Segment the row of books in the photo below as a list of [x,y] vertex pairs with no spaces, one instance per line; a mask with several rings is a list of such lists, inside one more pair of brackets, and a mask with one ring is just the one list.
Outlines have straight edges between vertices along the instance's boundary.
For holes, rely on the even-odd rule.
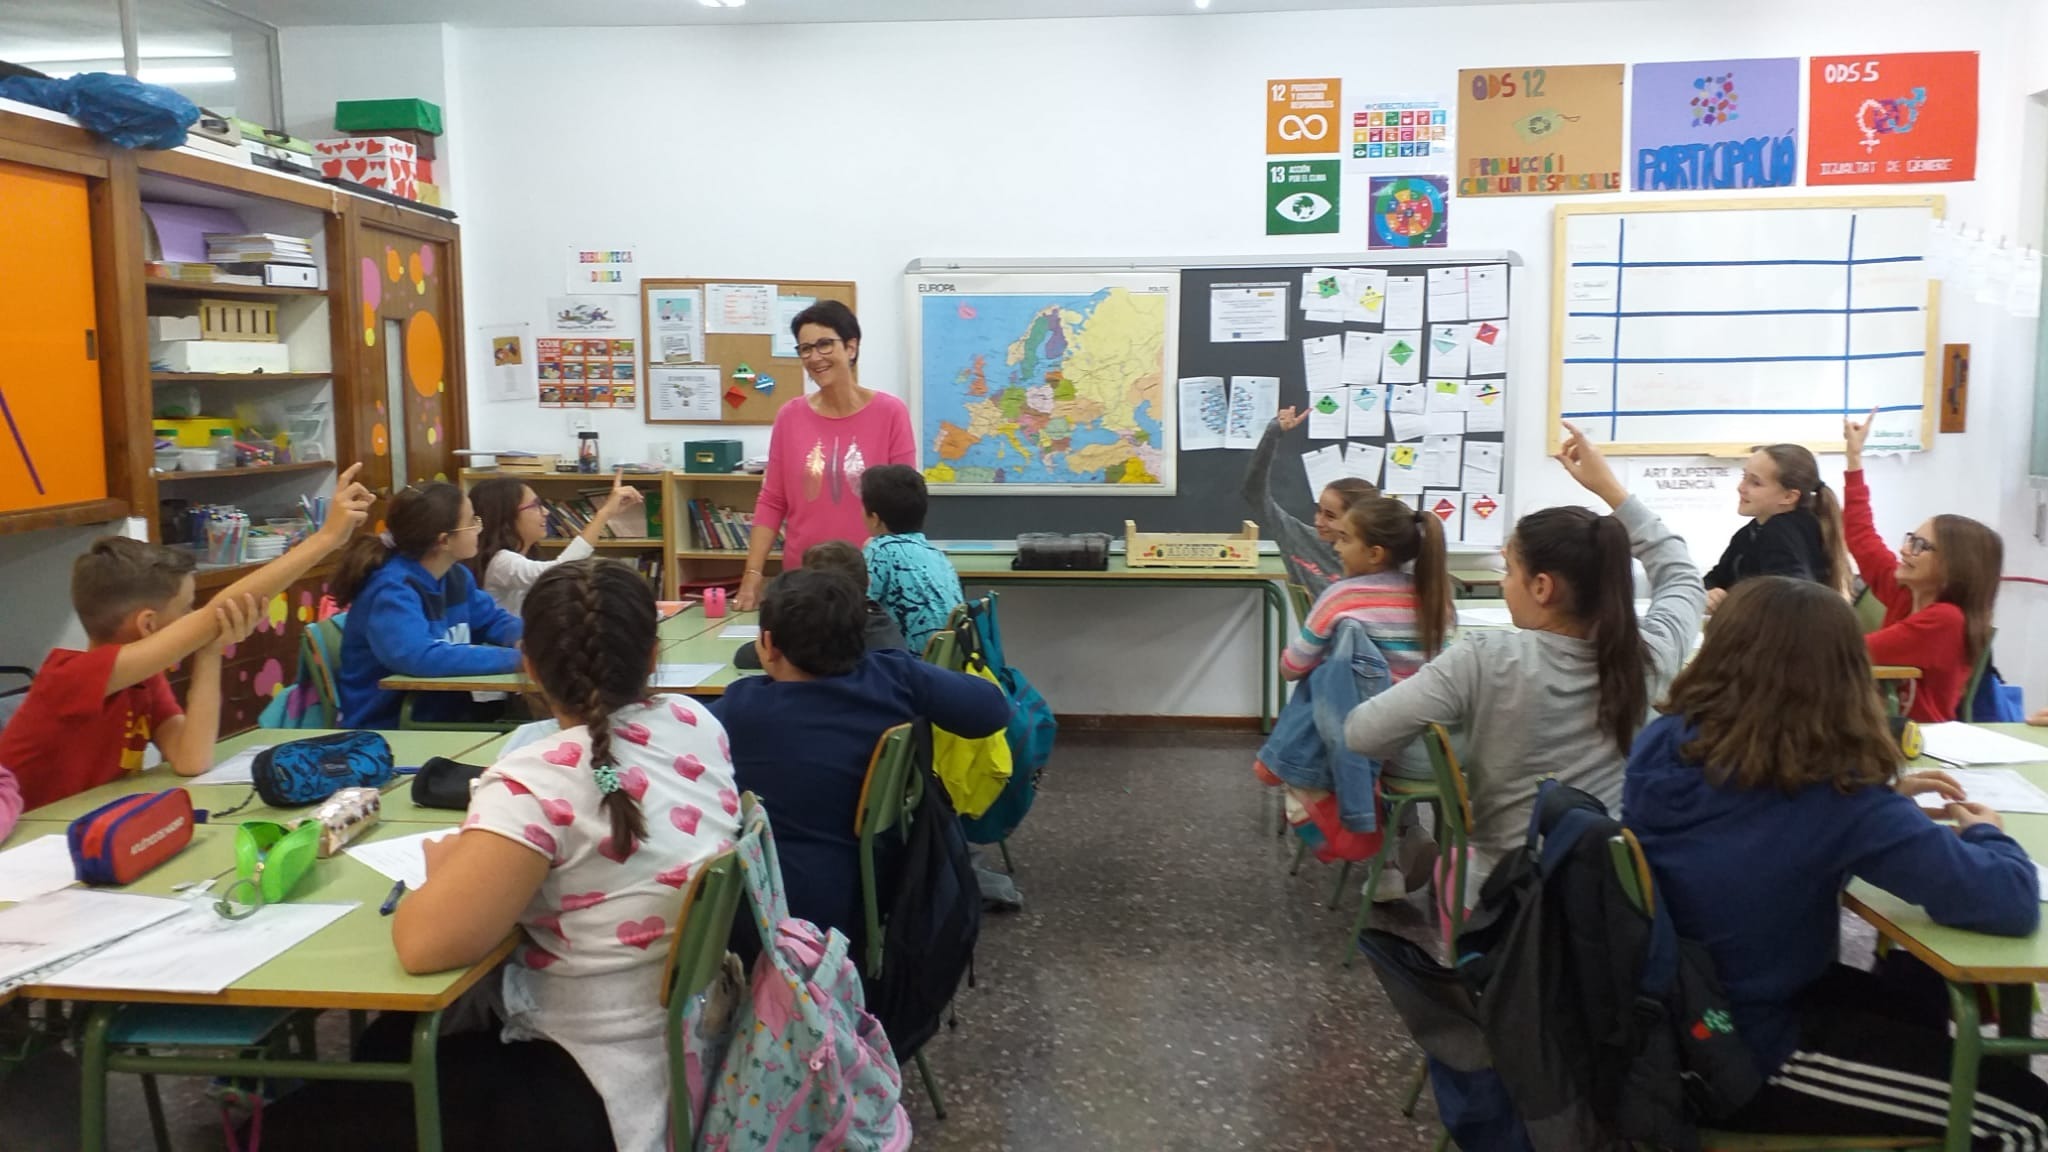
[[[743,512],[728,506],[717,506],[708,500],[687,500],[687,512],[695,545],[698,549],[747,551],[753,518],[751,510]],[[779,551],[783,546],[782,534],[778,532],[775,548]]]
[[[597,510],[610,497],[611,487],[607,486],[579,489],[575,497],[562,499],[539,499],[548,522],[550,536],[569,537],[581,535],[595,516]],[[631,539],[659,538],[662,534],[660,516],[661,494],[657,491],[645,491],[645,503],[623,507],[607,522],[601,535],[606,538]]]

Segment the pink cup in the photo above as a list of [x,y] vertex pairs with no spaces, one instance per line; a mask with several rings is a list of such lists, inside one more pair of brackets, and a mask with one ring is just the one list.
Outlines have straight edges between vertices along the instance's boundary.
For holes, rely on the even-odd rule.
[[707,618],[721,618],[726,614],[727,604],[727,593],[725,589],[715,587],[706,590],[703,603],[704,613]]

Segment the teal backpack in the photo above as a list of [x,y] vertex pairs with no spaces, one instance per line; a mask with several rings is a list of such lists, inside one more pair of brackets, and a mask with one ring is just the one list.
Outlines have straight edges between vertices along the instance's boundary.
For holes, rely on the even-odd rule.
[[338,711],[334,671],[339,668],[342,634],[346,612],[325,619],[308,623],[301,633],[296,678],[290,686],[273,697],[262,711],[257,726],[269,729],[335,729]]
[[789,916],[768,816],[751,795],[745,797],[737,855],[763,948],[737,1012],[728,1012],[703,994],[685,1010],[684,1054],[694,1115],[701,1116],[698,1147],[709,1152],[764,1152],[769,1149],[843,1149],[849,1152],[898,1152],[910,1148],[911,1126],[901,1103],[901,1072],[881,1025],[865,1010],[862,983],[846,936]]

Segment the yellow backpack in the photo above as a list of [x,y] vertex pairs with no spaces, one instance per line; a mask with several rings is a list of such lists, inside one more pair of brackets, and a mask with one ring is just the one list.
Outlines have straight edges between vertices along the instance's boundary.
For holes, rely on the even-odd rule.
[[[970,818],[983,814],[1002,793],[1012,774],[1012,756],[1005,729],[980,739],[963,738],[934,726],[932,730],[933,771],[946,786],[957,815]],[[997,679],[978,649],[967,653],[962,671],[997,684]]]

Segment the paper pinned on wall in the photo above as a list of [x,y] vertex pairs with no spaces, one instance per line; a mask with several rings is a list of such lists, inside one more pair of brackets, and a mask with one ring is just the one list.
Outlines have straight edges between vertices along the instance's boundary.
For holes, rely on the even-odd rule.
[[1471,337],[1469,324],[1432,324],[1430,334],[1430,373],[1435,377],[1462,378],[1470,374],[1469,366]]
[[1464,393],[1467,431],[1475,433],[1504,431],[1505,393],[1499,380],[1466,380],[1460,385]]
[[1424,438],[1423,449],[1422,478],[1425,485],[1455,489],[1460,485],[1461,475],[1463,437],[1455,435],[1429,435]]
[[1347,389],[1348,415],[1347,436],[1380,438],[1384,435],[1387,387],[1379,385],[1363,385]]
[[1566,285],[1566,302],[1577,304],[1612,304],[1616,299],[1616,273],[1614,269],[1596,268],[1572,268],[1567,272]]
[[650,330],[647,335],[648,365],[678,366],[699,362],[705,357],[703,293],[700,288],[649,289],[646,306]]
[[1225,440],[1225,447],[1236,449],[1255,449],[1267,425],[1278,413],[1279,378],[1269,376],[1234,376],[1230,378],[1229,401]]
[[1284,342],[1288,337],[1288,283],[1226,284],[1212,287],[1210,294],[1210,342],[1216,344],[1263,342]]
[[1414,276],[1389,277],[1384,322],[1386,330],[1419,330],[1424,322],[1425,278]]
[[490,361],[486,370],[485,390],[487,402],[534,402],[538,397],[535,350],[529,337],[530,325],[522,323],[478,327],[478,335],[490,352]]
[[1384,469],[1381,490],[1387,494],[1407,494],[1419,496],[1423,487],[1423,451],[1421,445],[1399,443],[1387,447],[1384,459]]
[[611,249],[572,247],[567,249],[566,291],[573,294],[633,295],[638,292],[640,277],[636,249],[630,245]]
[[1460,487],[1468,491],[1495,491],[1501,488],[1502,451],[1504,447],[1499,443],[1487,441],[1468,441],[1464,447],[1465,453],[1463,473]]
[[1507,264],[1474,266],[1468,270],[1468,320],[1502,319],[1508,315],[1508,301],[1509,273]]
[[705,331],[709,334],[763,335],[773,336],[775,330],[777,287],[772,284],[748,284],[712,283],[705,285]]
[[1311,391],[1309,395],[1307,436],[1314,440],[1340,440],[1345,437],[1349,417],[1346,391],[1339,388],[1325,391]]
[[1302,354],[1306,387],[1311,393],[1331,391],[1343,385],[1343,337],[1339,334],[1325,335],[1302,340]]
[[1382,472],[1385,447],[1377,444],[1352,443],[1345,446],[1344,473],[1377,485]]
[[1429,418],[1426,414],[1395,412],[1389,412],[1388,419],[1391,435],[1395,441],[1406,442],[1418,440],[1429,432]]
[[1421,334],[1419,330],[1387,331],[1383,344],[1382,381],[1391,384],[1414,384],[1420,380],[1423,360]]
[[1426,414],[1425,434],[1435,436],[1462,436],[1466,430],[1466,414],[1458,411],[1433,411]]
[[1342,445],[1332,445],[1303,454],[1302,460],[1310,492],[1318,498],[1325,487],[1346,475]]
[[1420,415],[1428,410],[1424,386],[1419,384],[1391,386],[1388,407],[1390,413],[1415,414]]
[[648,419],[652,421],[673,421],[710,422],[720,421],[721,369],[718,365],[692,368],[654,368],[648,372]]
[[1431,487],[1425,489],[1420,501],[1420,510],[1434,517],[1440,522],[1445,537],[1448,542],[1457,542],[1460,538],[1461,505],[1458,491]]
[[1228,405],[1227,388],[1224,378],[1216,376],[1184,378],[1178,381],[1180,407],[1179,414],[1180,446],[1182,451],[1224,449]]
[[1462,412],[1467,409],[1461,381],[1454,379],[1432,379],[1426,383],[1426,410],[1432,413],[1441,412]]
[[1467,268],[1462,267],[1432,268],[1427,271],[1427,299],[1429,316],[1432,322],[1464,321],[1468,315]]
[[1355,269],[1345,273],[1345,321],[1352,323],[1382,324],[1387,294],[1388,273],[1383,269]]
[[1501,496],[1496,492],[1466,492],[1463,498],[1462,540],[1465,544],[1499,547],[1504,543],[1505,508]]
[[1326,323],[1343,323],[1345,318],[1346,304],[1344,291],[1346,276],[1344,270],[1332,268],[1314,268],[1302,275],[1301,307],[1305,320]]
[[792,323],[796,316],[817,302],[815,297],[790,294],[777,294],[774,305],[774,330],[771,336],[771,356],[777,358],[794,359],[798,357],[796,337],[792,329]]
[[1469,375],[1494,375],[1505,374],[1507,370],[1508,330],[1506,320],[1477,322],[1466,325]]
[[1343,334],[1342,381],[1347,384],[1362,385],[1376,384],[1380,381],[1386,340],[1384,333],[1348,331]]

